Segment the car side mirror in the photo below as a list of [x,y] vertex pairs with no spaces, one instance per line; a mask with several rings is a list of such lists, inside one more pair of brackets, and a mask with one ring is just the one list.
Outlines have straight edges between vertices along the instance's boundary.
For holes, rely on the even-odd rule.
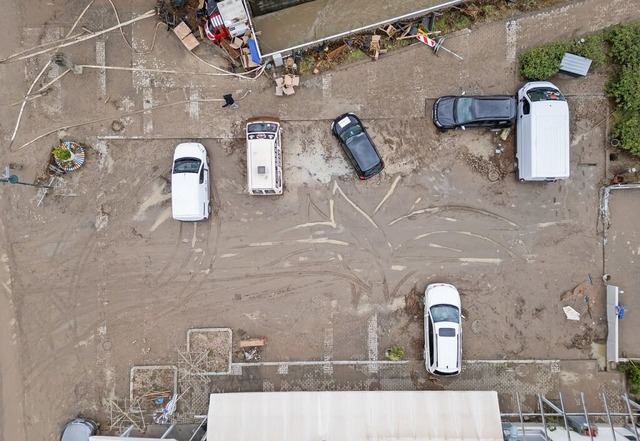
[[463,130],[466,130],[466,127],[465,126],[461,126],[459,127]]
[[463,95],[466,95],[466,91],[462,91],[461,94],[461,95],[465,96]]

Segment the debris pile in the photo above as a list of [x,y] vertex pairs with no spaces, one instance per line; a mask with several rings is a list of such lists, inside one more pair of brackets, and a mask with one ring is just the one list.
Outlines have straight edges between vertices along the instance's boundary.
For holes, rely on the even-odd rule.
[[293,88],[299,86],[299,76],[287,74],[282,77],[275,78],[276,84],[275,94],[278,96],[286,96],[295,94],[295,89]]
[[192,51],[202,43],[207,44],[218,51],[230,64],[232,68],[242,67],[247,71],[259,66],[261,62],[256,43],[254,39],[259,32],[253,33],[250,27],[249,19],[244,8],[237,8],[236,2],[229,0],[184,0],[179,2],[175,0],[158,0],[157,13],[167,26],[167,30],[172,30],[178,38],[188,50]]

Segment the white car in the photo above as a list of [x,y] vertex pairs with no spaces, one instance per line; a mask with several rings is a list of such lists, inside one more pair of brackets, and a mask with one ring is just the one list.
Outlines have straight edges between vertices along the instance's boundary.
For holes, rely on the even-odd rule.
[[461,317],[461,305],[459,291],[451,284],[437,283],[428,285],[425,292],[424,330],[425,338],[425,363],[427,371],[433,374],[450,376],[459,374],[461,370],[462,349],[461,344],[462,334]]
[[177,146],[174,152],[171,183],[172,199],[172,214],[174,219],[181,221],[200,221],[208,219],[211,209],[209,191],[209,161],[205,147],[199,143],[182,143]]

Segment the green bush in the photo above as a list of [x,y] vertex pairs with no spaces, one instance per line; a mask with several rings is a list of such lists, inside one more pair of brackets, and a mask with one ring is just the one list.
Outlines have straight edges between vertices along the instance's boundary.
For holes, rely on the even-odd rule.
[[605,47],[605,40],[604,36],[600,34],[579,39],[573,40],[568,52],[587,58],[592,60],[591,68],[597,68],[607,64],[607,55]]
[[532,80],[546,80],[558,73],[562,57],[572,44],[567,41],[557,41],[544,46],[533,49],[520,55],[520,73],[525,79]]
[[59,160],[60,161],[68,161],[71,157],[71,152],[65,146],[61,145],[56,147],[55,147],[52,152],[55,158]]
[[557,41],[544,46],[527,51],[520,55],[520,71],[523,78],[530,80],[547,80],[559,72],[561,60],[566,52],[591,59],[593,68],[597,68],[606,64],[607,58],[604,35],[596,35],[568,41]]
[[621,147],[627,150],[634,155],[640,156],[640,114],[636,112],[635,114],[619,117],[614,123],[612,133],[613,138],[618,139],[620,142]]
[[604,36],[611,46],[611,57],[616,64],[623,65],[640,65],[640,23],[631,23],[633,24],[615,26],[607,31]]
[[404,349],[402,346],[396,345],[397,346],[393,346],[385,351],[385,356],[391,361],[400,361],[403,359],[404,355]]
[[625,373],[627,378],[629,390],[631,394],[636,395],[640,392],[640,368],[634,362],[631,361],[627,362],[623,362],[618,364],[618,370]]
[[610,81],[607,86],[607,90],[609,94],[615,101],[619,109],[626,111],[640,112],[640,64],[634,65],[623,65],[614,80]]

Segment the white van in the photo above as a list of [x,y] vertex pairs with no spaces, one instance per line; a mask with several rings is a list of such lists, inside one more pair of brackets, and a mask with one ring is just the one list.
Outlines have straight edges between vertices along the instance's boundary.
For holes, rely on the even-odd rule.
[[281,138],[281,127],[279,118],[265,116],[261,117],[248,118],[246,129],[247,153],[247,168],[248,190],[251,195],[278,195],[283,193],[283,172]]
[[527,83],[518,92],[518,113],[516,123],[516,154],[518,165],[518,176],[520,181],[554,181],[568,178],[570,174],[570,142],[569,111],[566,99],[554,84],[540,81]]
[[173,159],[171,186],[172,196],[172,214],[174,219],[181,221],[200,221],[208,219],[211,209],[209,191],[209,161],[205,147],[199,143],[182,143],[176,147]]

